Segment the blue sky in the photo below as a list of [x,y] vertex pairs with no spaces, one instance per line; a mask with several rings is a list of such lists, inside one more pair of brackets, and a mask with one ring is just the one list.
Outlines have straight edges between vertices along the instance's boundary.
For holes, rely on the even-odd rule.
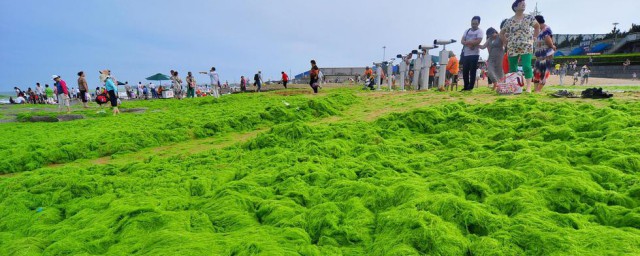
[[[236,81],[243,75],[252,77],[258,70],[262,70],[265,79],[279,79],[280,71],[296,74],[308,69],[310,59],[316,59],[320,67],[366,66],[383,58],[382,46],[386,46],[386,58],[408,52],[419,45],[441,38],[459,40],[474,15],[482,16],[481,28],[498,27],[501,20],[514,15],[510,8],[512,1],[489,0],[433,1],[429,0],[399,1],[298,1],[288,0],[258,1],[246,0],[224,1],[187,0],[177,1],[155,0],[68,0],[46,1],[27,0],[19,1],[0,0],[0,91],[10,91],[15,85],[23,88],[34,87],[36,82],[51,83],[50,75],[57,74],[75,86],[76,73],[81,70],[86,72],[90,87],[98,86],[98,69],[111,69],[119,80],[136,83],[155,73],[167,73],[174,68],[184,77],[187,71],[206,71],[212,66],[216,66],[222,80]],[[620,22],[619,28],[626,31],[633,23],[640,24],[640,0],[594,1],[562,1],[542,0],[537,2],[540,10],[555,33],[606,33],[612,30],[612,22]],[[533,10],[536,1],[527,1],[528,11]],[[461,47],[456,44],[448,48],[458,53]],[[197,75],[199,82],[207,81],[205,75]]]

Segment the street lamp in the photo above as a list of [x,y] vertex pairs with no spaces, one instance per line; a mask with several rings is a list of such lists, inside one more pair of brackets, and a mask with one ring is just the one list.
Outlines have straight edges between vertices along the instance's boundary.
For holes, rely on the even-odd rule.
[[385,59],[386,50],[386,46],[381,47],[383,48],[383,56],[382,61],[386,60]]
[[614,37],[614,41],[613,45],[615,45],[617,40],[617,26],[619,23],[617,22],[615,22],[613,23],[614,27],[614,31],[613,29]]

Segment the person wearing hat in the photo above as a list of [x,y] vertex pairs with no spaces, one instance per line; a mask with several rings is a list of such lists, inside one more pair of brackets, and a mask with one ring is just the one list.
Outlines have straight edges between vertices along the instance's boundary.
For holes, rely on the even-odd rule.
[[54,86],[57,88],[59,109],[61,112],[63,106],[66,106],[67,110],[67,114],[71,112],[70,105],[70,100],[69,91],[65,81],[61,79],[61,77],[57,75],[53,75],[52,78],[55,82]]
[[479,26],[481,19],[479,16],[474,16],[471,21],[471,28],[466,31],[463,35],[461,41],[463,48],[461,56],[461,60],[463,68],[463,76],[464,86],[463,91],[471,91],[474,87],[476,79],[475,73],[478,67],[478,63],[480,55],[480,50],[479,46],[482,41],[484,36],[484,32]]
[[489,55],[487,61],[487,65],[488,73],[490,80],[493,81],[494,86],[493,89],[495,90],[497,86],[497,82],[503,79],[504,75],[502,67],[503,65],[503,58],[505,53],[504,48],[504,44],[499,35],[498,31],[491,27],[486,32],[487,39],[484,45],[480,46],[481,49],[487,49],[488,47]]
[[120,113],[118,107],[117,90],[117,86],[116,86],[113,78],[109,75],[110,71],[106,70],[104,70],[103,72],[102,70],[100,77],[100,81],[105,84],[104,85],[109,97],[110,102],[113,110],[113,114],[114,116]]
[[518,68],[519,58],[522,65],[528,92],[531,93],[531,80],[533,77],[532,58],[533,54],[533,38],[538,36],[541,27],[533,16],[524,13],[526,9],[526,4],[524,0],[516,0],[512,5],[512,9],[515,13],[514,17],[509,18],[505,24],[504,29],[501,30],[500,35],[503,41],[507,43],[509,58],[509,72],[517,72]]
[[534,78],[535,92],[540,92],[546,83],[546,81],[549,76],[553,66],[553,60],[556,49],[553,40],[553,33],[550,27],[546,25],[544,17],[540,15],[534,16],[540,27],[540,32],[535,41],[535,54],[536,58],[535,65],[535,73]]
[[584,65],[580,71],[581,83],[580,85],[588,84],[588,80],[590,71],[589,67],[586,65]]

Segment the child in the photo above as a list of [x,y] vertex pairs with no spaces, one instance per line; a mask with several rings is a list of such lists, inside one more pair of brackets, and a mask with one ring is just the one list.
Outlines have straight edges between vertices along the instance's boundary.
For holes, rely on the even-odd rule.
[[632,79],[633,81],[637,80],[637,74],[635,71],[632,75]]
[[574,72],[573,79],[574,77],[573,81],[573,85],[576,85],[577,81],[578,83],[579,72],[575,71],[577,72]]

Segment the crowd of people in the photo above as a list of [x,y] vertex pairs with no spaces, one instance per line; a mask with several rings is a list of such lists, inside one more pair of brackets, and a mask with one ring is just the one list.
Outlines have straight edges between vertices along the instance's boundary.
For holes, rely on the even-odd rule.
[[[491,27],[487,29],[485,33],[480,27],[481,19],[478,15],[471,19],[471,27],[465,30],[460,41],[463,47],[459,57],[451,51],[445,70],[446,74],[439,74],[436,63],[428,67],[428,85],[418,83],[418,87],[434,88],[439,76],[444,75],[446,78],[445,87],[449,85],[457,85],[458,77],[463,78],[462,91],[470,91],[478,86],[478,80],[487,78],[496,90],[496,84],[504,79],[506,74],[519,72],[525,77],[524,87],[529,93],[542,91],[550,75],[556,75],[560,77],[560,85],[563,85],[565,76],[573,74],[574,78],[574,84],[588,85],[594,60],[591,56],[585,66],[579,67],[576,59],[563,63],[554,63],[554,56],[557,50],[553,37],[553,31],[542,15],[535,15],[525,14],[526,4],[524,0],[515,0],[511,6],[515,16],[503,20],[498,29]],[[385,76],[384,70],[371,70],[368,66],[363,75],[366,82],[365,88],[373,89],[374,79],[379,75],[383,81],[385,77],[394,81],[395,76]],[[412,84],[414,79],[419,79],[422,74],[414,74],[414,70],[410,69],[405,72],[405,84]],[[412,57],[411,53],[401,59],[407,67],[411,65]],[[488,59],[483,63],[480,59],[481,50],[488,50]],[[625,72],[630,63],[627,59],[623,64]],[[637,74],[633,73],[631,79],[637,79]]]
[[[170,86],[157,86],[151,82],[144,84],[140,82],[132,87],[128,82],[121,83],[112,75],[110,70],[106,69],[98,72],[100,84],[91,94],[87,80],[83,71],[78,72],[77,87],[69,87],[66,82],[59,75],[52,75],[53,85],[45,84],[43,88],[38,82],[33,90],[30,86],[26,91],[14,86],[16,97],[9,97],[9,103],[14,104],[59,104],[59,111],[67,110],[70,114],[72,99],[81,102],[84,108],[89,108],[89,103],[93,99],[100,106],[110,103],[114,116],[120,113],[118,107],[121,103],[120,99],[123,95],[127,99],[145,99],[172,98],[178,99],[211,96],[219,98],[223,89],[231,92],[237,89],[242,92],[248,91],[247,86],[251,81],[244,76],[240,77],[240,88],[231,87],[228,82],[222,83],[214,66],[208,71],[199,73],[208,75],[211,83],[198,85],[197,81],[192,72],[188,72],[183,82],[177,71],[171,69]],[[261,70],[254,77],[255,92],[261,92],[263,83]],[[288,74],[283,71],[281,82],[286,90],[289,79]],[[125,92],[122,96],[118,91],[118,85],[124,85]],[[172,94],[162,93],[169,90]]]

